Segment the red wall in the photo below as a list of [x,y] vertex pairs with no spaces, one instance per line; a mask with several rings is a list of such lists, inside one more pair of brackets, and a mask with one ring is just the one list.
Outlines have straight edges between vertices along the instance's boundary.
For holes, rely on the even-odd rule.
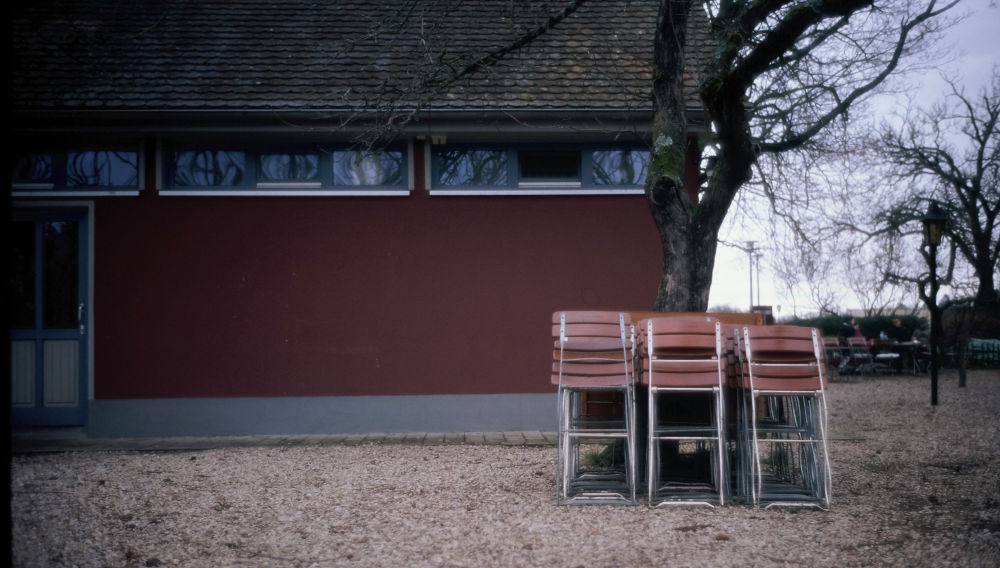
[[148,192],[142,197],[99,199],[95,215],[95,398],[522,393],[550,392],[550,312],[562,308],[651,308],[662,263],[656,232],[643,196],[545,197],[430,197],[420,190],[405,198],[160,197]]

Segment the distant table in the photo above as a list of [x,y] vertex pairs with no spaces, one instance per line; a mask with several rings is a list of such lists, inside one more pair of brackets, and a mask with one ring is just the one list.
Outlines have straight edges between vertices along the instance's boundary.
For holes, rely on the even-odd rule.
[[904,366],[908,366],[914,375],[922,371],[918,358],[918,355],[924,345],[917,341],[901,342],[897,342],[893,340],[875,339],[872,343],[872,351],[877,362],[880,358],[885,362],[892,362],[895,372],[901,372]]

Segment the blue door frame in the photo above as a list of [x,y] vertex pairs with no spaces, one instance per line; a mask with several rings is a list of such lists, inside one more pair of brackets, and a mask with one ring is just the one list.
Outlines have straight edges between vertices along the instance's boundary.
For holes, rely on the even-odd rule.
[[88,396],[88,318],[89,222],[87,210],[76,208],[14,208],[12,226],[15,238],[12,244],[11,277],[13,288],[11,300],[11,417],[13,426],[73,426],[86,424]]

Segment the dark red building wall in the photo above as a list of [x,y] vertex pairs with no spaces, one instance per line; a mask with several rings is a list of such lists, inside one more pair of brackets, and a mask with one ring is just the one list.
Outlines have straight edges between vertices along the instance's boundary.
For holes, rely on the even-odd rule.
[[117,198],[98,200],[95,215],[95,398],[524,393],[550,392],[551,312],[558,309],[650,309],[661,269],[661,254],[655,229],[643,196],[545,197],[431,197],[420,189],[407,198],[164,197],[149,193],[137,199]]

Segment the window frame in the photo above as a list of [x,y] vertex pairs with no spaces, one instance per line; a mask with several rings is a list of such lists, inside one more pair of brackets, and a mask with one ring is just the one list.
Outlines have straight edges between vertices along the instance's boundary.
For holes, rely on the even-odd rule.
[[[386,151],[401,152],[400,183],[393,185],[338,185],[334,183],[334,152],[352,150],[351,145],[344,143],[330,143],[316,140],[303,143],[290,143],[277,137],[271,140],[252,141],[248,143],[234,143],[232,137],[220,137],[200,143],[194,138],[158,139],[157,158],[157,184],[159,194],[163,196],[409,196],[413,190],[413,142],[391,146]],[[175,152],[218,150],[241,151],[244,155],[243,183],[233,186],[171,186],[170,182],[173,175],[173,156]],[[269,154],[312,154],[318,156],[318,176],[316,180],[261,180],[260,167],[260,157]]]
[[[15,181],[11,170],[10,190],[13,197],[91,197],[114,196],[137,196],[145,187],[145,155],[143,143],[140,139],[107,141],[103,139],[83,139],[79,144],[69,144],[62,142],[53,143],[46,140],[29,141],[25,146],[26,150],[14,155],[48,155],[51,159],[52,181],[43,182]],[[71,186],[67,184],[69,155],[83,152],[109,152],[134,153],[136,159],[135,186]]]
[[[425,156],[426,185],[431,196],[489,196],[510,195],[514,196],[537,195],[637,195],[645,193],[641,184],[598,185],[594,183],[593,153],[600,151],[629,150],[648,151],[648,147],[640,143],[537,143],[489,144],[464,143],[428,144]],[[441,150],[477,150],[502,151],[506,154],[507,178],[505,185],[460,185],[446,186],[440,184],[441,171],[437,153]],[[578,165],[578,179],[565,178],[521,177],[520,151],[543,150],[547,148],[577,151],[580,157]]]

